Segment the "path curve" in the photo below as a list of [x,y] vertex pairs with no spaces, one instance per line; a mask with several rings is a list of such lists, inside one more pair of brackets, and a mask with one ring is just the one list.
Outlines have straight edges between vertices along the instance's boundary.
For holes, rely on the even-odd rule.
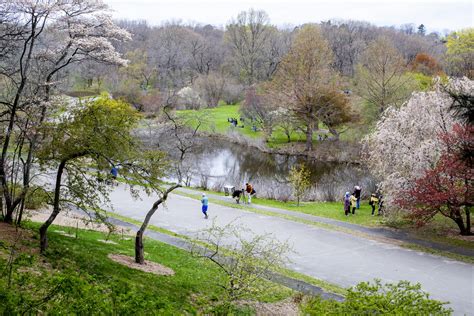
[[[396,282],[401,279],[421,283],[423,290],[429,292],[433,298],[449,302],[456,315],[474,315],[474,265],[416,251],[364,238],[338,231],[329,230],[276,217],[263,215],[243,210],[210,203],[209,209],[210,219],[204,220],[200,209],[200,201],[171,193],[163,209],[162,206],[149,223],[164,228],[182,235],[193,236],[200,230],[208,227],[214,219],[218,225],[224,225],[234,220],[259,234],[272,233],[278,239],[282,241],[288,240],[293,246],[295,252],[289,256],[292,261],[288,268],[319,279],[345,287],[352,286],[360,282],[378,278],[386,282]],[[133,200],[123,185],[119,185],[110,195],[114,212],[141,221],[156,198],[142,195],[142,200]]]

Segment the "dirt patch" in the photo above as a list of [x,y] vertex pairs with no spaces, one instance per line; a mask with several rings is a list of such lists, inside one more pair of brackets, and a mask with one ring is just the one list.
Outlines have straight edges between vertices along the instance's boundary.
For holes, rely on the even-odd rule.
[[448,231],[447,234],[449,238],[461,240],[471,242],[474,244],[474,235],[464,236],[459,234],[459,231],[454,229],[452,229]]
[[[55,220],[53,224],[57,225],[77,228],[82,229],[87,229],[109,233],[109,228],[104,224],[91,221],[86,215],[80,214],[70,211],[64,211],[59,213]],[[35,222],[45,222],[50,215],[51,211],[47,209],[43,209],[41,210],[30,210],[28,214],[29,219]],[[134,235],[134,233],[128,228],[121,226],[115,225],[115,232],[125,235]]]
[[30,230],[23,229],[7,223],[0,222],[0,239],[5,247],[9,248],[13,246],[18,250],[23,253],[35,254],[39,252],[39,249],[36,247],[32,247],[32,245],[37,243],[37,241],[34,237],[34,233]]
[[158,275],[174,275],[174,271],[170,268],[169,268],[157,263],[149,261],[145,261],[145,264],[142,265],[135,262],[134,258],[129,256],[116,254],[108,254],[108,258],[118,263],[126,266],[130,268]]
[[257,316],[297,316],[300,314],[298,305],[293,299],[289,298],[282,301],[273,303],[249,302],[250,301],[243,302],[240,304],[250,306],[254,308]]

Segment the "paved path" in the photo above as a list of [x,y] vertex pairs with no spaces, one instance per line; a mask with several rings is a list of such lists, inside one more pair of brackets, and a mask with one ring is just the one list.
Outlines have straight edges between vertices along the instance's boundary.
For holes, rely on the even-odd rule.
[[[322,217],[304,213],[267,206],[255,204],[245,205],[246,208],[266,211],[279,214],[287,215],[312,222],[327,224],[347,229],[377,237],[382,237],[415,244],[429,248],[445,251],[466,256],[474,257],[474,249],[472,249],[444,244],[416,238],[403,231],[380,227],[367,227],[360,225],[329,218]],[[225,196],[214,194],[207,194],[211,198],[225,202],[234,203],[236,202],[229,196]],[[187,188],[180,188],[179,191],[189,194],[199,194],[195,191]]]
[[[307,225],[276,217],[262,215],[247,211],[210,203],[209,209],[210,219],[204,220],[200,210],[200,202],[194,199],[172,194],[166,203],[166,208],[160,208],[151,220],[152,224],[183,235],[193,236],[196,232],[209,226],[214,219],[218,225],[224,225],[235,220],[258,234],[271,233],[279,240],[289,240],[296,252],[290,256],[292,262],[288,267],[294,270],[344,287],[352,286],[360,282],[379,278],[387,282],[395,282],[399,280],[407,280],[421,283],[423,289],[431,293],[432,297],[444,301],[450,301],[456,315],[474,315],[474,265],[460,262],[375,241],[345,233]],[[132,200],[123,186],[119,186],[111,195],[115,212],[134,219],[142,220],[153,202],[153,198],[145,197],[141,200]]]

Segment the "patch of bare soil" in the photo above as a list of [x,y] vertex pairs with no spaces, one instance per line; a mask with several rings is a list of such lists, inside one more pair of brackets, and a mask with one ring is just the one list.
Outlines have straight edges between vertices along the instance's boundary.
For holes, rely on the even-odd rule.
[[[75,227],[82,229],[87,229],[99,231],[109,233],[109,228],[104,224],[91,221],[87,216],[70,211],[64,211],[59,213],[55,220],[53,224],[62,226]],[[51,211],[47,209],[43,209],[39,210],[29,210],[29,219],[35,222],[45,222],[50,215]],[[128,228],[121,226],[115,226],[115,231],[122,233],[122,231],[124,235],[133,235],[134,233]]]
[[2,222],[0,222],[0,240],[6,248],[11,248],[12,246],[17,250],[23,253],[28,253],[32,254],[40,252],[39,251],[38,247],[32,247],[32,245],[37,243],[37,240],[33,238],[34,234],[32,231],[20,228],[13,225]]
[[288,298],[279,302],[271,303],[251,302],[247,301],[241,304],[250,306],[254,308],[257,316],[299,316],[299,311],[298,304],[292,298]]
[[448,237],[454,239],[462,240],[474,243],[474,235],[466,236],[460,235],[458,230],[452,229],[447,232]]
[[141,265],[136,263],[133,257],[117,254],[108,254],[108,258],[118,263],[126,266],[130,268],[143,271],[148,273],[152,273],[158,275],[174,275],[175,272],[172,269],[157,263],[149,261],[145,261],[145,264]]

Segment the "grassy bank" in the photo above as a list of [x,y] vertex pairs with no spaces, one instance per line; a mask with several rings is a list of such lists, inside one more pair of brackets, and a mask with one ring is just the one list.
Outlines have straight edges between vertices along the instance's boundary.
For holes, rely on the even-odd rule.
[[[342,295],[346,294],[347,290],[341,287],[334,284],[329,283],[325,281],[318,279],[296,272],[283,267],[279,267],[275,272],[279,273],[285,276],[300,280],[305,282],[319,287],[328,292]],[[186,240],[190,240],[190,238],[186,236],[178,234],[160,227],[153,225],[149,225],[147,229],[165,234],[176,237]],[[120,220],[126,222],[137,225],[141,225],[141,222],[121,215],[116,213],[109,212],[108,214],[109,216]],[[202,243],[203,246],[207,246],[206,244]]]
[[[146,239],[146,259],[166,266],[176,271],[174,276],[160,276],[135,270],[114,262],[108,258],[108,254],[123,254],[132,256],[134,251],[133,238],[123,238],[113,235],[110,240],[117,244],[102,243],[98,240],[105,239],[104,233],[79,229],[77,239],[63,235],[58,232],[69,228],[53,226],[49,234],[49,248],[45,256],[38,255],[37,224],[28,224],[29,229],[22,233],[21,244],[17,243],[17,248],[22,250],[14,254],[10,286],[6,277],[0,278],[0,298],[1,302],[0,313],[5,314],[37,313],[84,314],[156,314],[167,315],[219,313],[219,301],[223,293],[218,284],[222,281],[223,275],[217,267],[202,259],[194,258],[187,252],[160,242]],[[266,284],[267,291],[254,299],[265,302],[273,302],[289,297],[293,292],[286,288],[263,280]],[[2,230],[0,237],[0,267],[7,272],[10,244]],[[249,309],[235,307],[235,314],[253,314]]]
[[[252,123],[248,121],[242,122],[239,120],[241,116],[239,112],[240,104],[230,105],[221,102],[217,108],[205,108],[198,110],[185,110],[177,111],[178,115],[185,117],[191,117],[195,115],[203,116],[207,123],[201,126],[199,130],[203,132],[222,134],[226,134],[230,131],[234,131],[250,138],[262,138],[264,136],[261,130],[256,131],[252,130]],[[268,139],[267,146],[271,148],[275,148],[288,143],[288,139],[282,128],[276,127],[273,131],[271,137]],[[298,131],[293,131],[290,136],[290,142],[305,142],[306,136],[304,132]],[[228,122],[228,118],[237,118],[239,126],[235,127]],[[318,143],[318,134],[316,131],[313,136],[314,145]],[[197,121],[191,119],[189,122],[190,126],[194,128],[196,127]],[[320,128],[324,128],[324,126],[320,126]]]

